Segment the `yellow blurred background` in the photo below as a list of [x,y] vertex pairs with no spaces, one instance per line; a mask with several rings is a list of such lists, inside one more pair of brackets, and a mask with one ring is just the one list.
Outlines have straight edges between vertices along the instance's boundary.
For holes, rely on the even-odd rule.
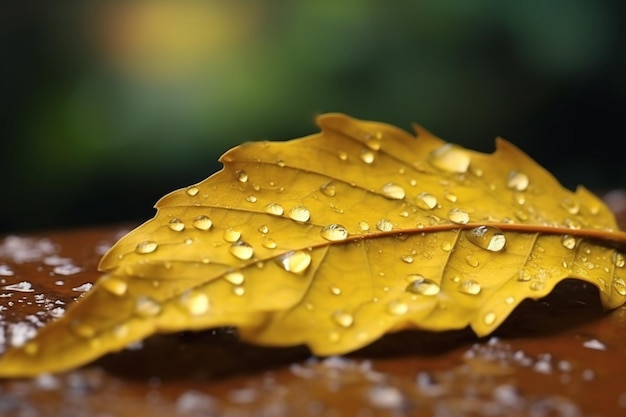
[[261,139],[285,140],[317,132],[313,117],[321,112],[340,111],[357,117],[389,122],[409,130],[414,121],[449,141],[485,152],[493,151],[493,139],[500,135],[514,142],[551,171],[570,189],[581,183],[597,191],[626,185],[623,154],[615,148],[626,139],[622,108],[626,95],[625,3],[621,0],[532,0],[513,2],[490,0],[442,0],[398,2],[368,0],[328,1],[159,0],[129,1],[92,0],[80,2],[19,1],[4,5],[0,16],[0,87],[2,94],[0,170],[5,185],[0,210],[0,233],[126,222],[140,222],[154,215],[153,203],[165,193],[203,179],[220,168],[217,158],[227,149],[242,142]]

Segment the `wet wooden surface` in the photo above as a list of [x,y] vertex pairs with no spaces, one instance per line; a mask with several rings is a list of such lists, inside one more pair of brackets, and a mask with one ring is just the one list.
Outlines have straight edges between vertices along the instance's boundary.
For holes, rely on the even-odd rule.
[[[479,340],[468,330],[441,333],[405,332],[387,336],[365,349],[343,357],[315,358],[303,347],[273,349],[248,345],[238,341],[234,329],[216,329],[198,333],[186,333],[156,336],[74,371],[25,379],[0,381],[0,416],[41,417],[234,416],[438,416],[462,416],[603,417],[626,416],[626,306],[609,312],[602,310],[596,288],[574,280],[565,280],[546,299],[524,302],[493,335]],[[3,236],[0,240],[0,348],[22,342],[48,321],[54,319],[100,276],[95,267],[102,253],[129,229],[133,225]],[[619,218],[622,229],[626,223],[623,195],[606,195]]]

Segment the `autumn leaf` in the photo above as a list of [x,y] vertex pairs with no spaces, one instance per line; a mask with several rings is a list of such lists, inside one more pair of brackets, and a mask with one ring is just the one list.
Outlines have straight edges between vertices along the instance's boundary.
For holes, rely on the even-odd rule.
[[523,299],[545,297],[563,278],[578,278],[599,287],[602,304],[609,310],[623,304],[626,299],[624,248],[626,234],[618,230],[613,214],[595,195],[580,186],[574,193],[562,187],[551,174],[506,140],[496,139],[496,151],[486,155],[443,141],[416,125],[417,138],[401,129],[382,123],[355,119],[342,114],[324,114],[317,119],[322,133],[286,142],[254,142],[236,147],[222,155],[223,169],[202,182],[168,194],[156,203],[157,215],[125,236],[102,258],[99,267],[104,273],[91,290],[68,310],[65,316],[45,326],[34,339],[0,357],[0,377],[24,376],[68,370],[156,333],[235,326],[242,340],[262,345],[283,346],[306,344],[315,355],[343,354],[367,345],[387,333],[410,328],[440,331],[470,326],[479,337],[493,332]]

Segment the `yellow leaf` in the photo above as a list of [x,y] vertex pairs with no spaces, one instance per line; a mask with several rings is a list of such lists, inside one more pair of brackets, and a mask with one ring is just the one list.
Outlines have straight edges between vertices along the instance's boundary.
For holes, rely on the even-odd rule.
[[387,333],[410,327],[438,331],[471,327],[478,336],[490,334],[524,298],[543,298],[565,277],[577,278],[597,285],[607,310],[623,304],[626,298],[624,258],[620,250],[626,242],[626,234],[618,230],[613,214],[596,196],[580,186],[575,193],[563,188],[554,177],[509,142],[498,138],[494,154],[479,153],[446,142],[415,126],[418,138],[388,124],[354,119],[342,114],[326,114],[317,118],[323,132],[287,142],[255,142],[235,147],[222,156],[223,169],[206,180],[164,196],[156,205],[157,215],[122,238],[102,259],[99,267],[105,273],[89,293],[23,347],[10,350],[0,359],[0,376],[25,376],[71,369],[158,332],[169,332],[235,325],[242,340],[264,345],[279,346],[306,344],[317,355],[343,354],[364,346]]

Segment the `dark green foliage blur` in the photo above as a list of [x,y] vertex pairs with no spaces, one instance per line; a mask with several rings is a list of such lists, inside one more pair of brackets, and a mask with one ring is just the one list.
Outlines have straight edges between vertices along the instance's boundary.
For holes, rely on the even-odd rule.
[[353,1],[203,1],[195,0],[93,1],[80,2],[18,1],[3,5],[0,14],[0,91],[2,95],[0,162],[3,188],[0,210],[0,233],[122,223],[138,224],[154,215],[153,203],[166,193],[203,179],[221,168],[216,159],[230,147],[249,140],[285,140],[317,132],[313,117],[322,112],[341,111],[353,116],[392,123],[409,130],[414,121],[447,140],[481,151],[492,152],[496,135],[512,141],[557,176],[568,189],[582,184],[597,192],[626,185],[626,171],[619,146],[626,138],[622,109],[626,96],[625,4],[623,0],[549,0],[504,1],[490,0],[441,0],[401,2],[367,0]]

